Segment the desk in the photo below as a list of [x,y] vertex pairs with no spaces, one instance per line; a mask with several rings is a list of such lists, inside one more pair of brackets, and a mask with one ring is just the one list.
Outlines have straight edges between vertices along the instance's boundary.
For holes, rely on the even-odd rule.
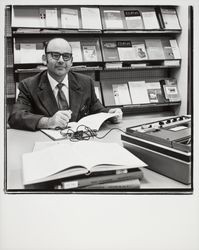
[[[34,144],[37,141],[50,141],[51,139],[43,133],[39,131],[35,132],[32,132],[20,130],[8,129],[7,132],[7,190],[22,190],[24,189],[22,181],[22,154],[33,150]],[[191,185],[185,185],[179,182],[173,180],[157,173],[146,168],[143,168],[144,176],[141,182],[141,189],[154,189],[158,190],[163,189],[175,189],[180,190],[185,189],[189,190]],[[133,126],[152,121],[158,120],[164,116],[168,116],[168,114],[164,113],[162,115],[158,114],[151,116],[152,115],[138,116],[126,116],[120,124],[109,124],[107,123],[103,124],[99,132],[98,133],[98,137],[103,135],[112,128],[119,128],[125,131],[126,127]],[[100,141],[107,142],[114,142],[118,143],[122,146],[121,135],[121,131],[117,130],[113,130],[104,138]],[[99,140],[97,139],[91,139],[94,140]]]

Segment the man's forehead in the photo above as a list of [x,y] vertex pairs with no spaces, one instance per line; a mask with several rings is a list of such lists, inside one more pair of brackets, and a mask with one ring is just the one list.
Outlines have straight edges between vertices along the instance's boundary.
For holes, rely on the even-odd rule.
[[68,42],[63,39],[54,39],[50,41],[49,42],[47,47],[47,51],[55,51],[66,52],[71,53],[71,48]]

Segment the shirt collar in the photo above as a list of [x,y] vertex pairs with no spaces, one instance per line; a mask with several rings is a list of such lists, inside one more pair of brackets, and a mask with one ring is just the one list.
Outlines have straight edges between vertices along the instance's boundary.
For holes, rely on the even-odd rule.
[[[47,73],[48,79],[50,83],[52,90],[54,90],[59,82],[57,82],[54,78],[53,79],[47,71]],[[62,82],[68,89],[68,75],[67,73],[65,77]]]

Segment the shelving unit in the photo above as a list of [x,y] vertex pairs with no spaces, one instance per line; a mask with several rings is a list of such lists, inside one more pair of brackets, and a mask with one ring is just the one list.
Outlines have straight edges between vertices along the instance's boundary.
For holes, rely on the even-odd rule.
[[[169,111],[174,114],[186,113],[186,109],[187,101],[185,97],[187,86],[187,63],[186,58],[188,49],[184,49],[184,41],[181,39],[187,38],[187,30],[184,30],[184,24],[188,19],[186,12],[186,7],[170,6],[166,6],[167,9],[175,10],[179,19],[179,26],[175,29],[167,29],[163,24],[162,16],[160,11],[163,6],[111,6],[74,6],[70,5],[60,6],[25,6],[15,5],[7,7],[8,15],[12,16],[10,23],[6,20],[10,30],[9,37],[7,32],[7,72],[6,86],[7,90],[7,98],[11,99],[15,101],[16,95],[16,83],[43,70],[41,55],[43,52],[43,43],[54,37],[62,37],[75,44],[78,48],[73,48],[77,53],[74,57],[73,70],[86,74],[92,77],[101,91],[101,95],[103,104],[108,107],[117,106],[121,107],[125,113],[132,114],[136,112],[143,113]],[[106,105],[107,93],[109,99],[112,89],[112,84],[116,83],[121,84],[127,83],[130,81],[159,81],[166,78],[174,78],[177,80],[178,88],[183,100],[177,102],[173,102],[138,104],[120,105],[112,103],[112,105]],[[107,60],[103,46],[105,42],[116,43],[118,52],[118,42],[125,42],[125,41],[133,43],[140,40],[145,46],[147,56],[145,59],[129,58],[122,60],[119,55],[117,59]],[[177,41],[181,55],[179,58],[167,59],[169,58],[150,58],[148,48],[146,48],[146,39],[154,42]],[[107,26],[104,12],[114,11],[120,14],[122,19],[118,27],[111,28]],[[71,10],[75,10],[76,16],[72,12],[74,23],[79,26],[75,28],[63,27],[63,19],[61,12],[65,8],[67,15],[71,15]],[[82,7],[87,12],[94,10],[91,14],[91,19],[99,11],[99,17],[97,16],[97,23],[93,21],[93,27],[85,27],[85,22],[82,17]],[[152,16],[157,18],[158,26],[144,28],[143,12],[152,13]],[[52,18],[58,17],[55,27],[46,26],[41,18],[46,18],[46,8],[49,12]],[[129,20],[133,22],[138,19],[143,21],[143,28],[134,29],[128,24]],[[37,52],[37,57],[28,57],[26,48],[21,49],[21,45],[33,47],[31,49]],[[121,63],[111,68],[107,68],[107,63]],[[95,53],[92,59],[90,54],[92,49]],[[89,54],[87,59],[85,56],[86,51]],[[12,91],[8,91],[12,85]],[[109,26],[114,23],[109,22]],[[183,51],[181,48],[183,43]],[[112,91],[112,99],[114,98]],[[131,22],[130,25],[135,25]],[[100,17],[101,23],[99,23]]]

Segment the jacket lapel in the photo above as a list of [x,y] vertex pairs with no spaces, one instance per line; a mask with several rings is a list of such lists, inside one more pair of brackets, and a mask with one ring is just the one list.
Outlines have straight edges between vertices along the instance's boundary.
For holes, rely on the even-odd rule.
[[70,109],[72,110],[72,114],[71,121],[76,121],[78,117],[79,112],[81,103],[82,101],[82,92],[81,85],[76,79],[72,72],[70,72],[68,73],[69,89],[69,95]]
[[44,72],[41,76],[41,77],[39,85],[38,97],[42,105],[46,110],[49,115],[51,116],[58,111],[58,108],[57,103],[55,98],[51,87],[47,76],[47,72]]

